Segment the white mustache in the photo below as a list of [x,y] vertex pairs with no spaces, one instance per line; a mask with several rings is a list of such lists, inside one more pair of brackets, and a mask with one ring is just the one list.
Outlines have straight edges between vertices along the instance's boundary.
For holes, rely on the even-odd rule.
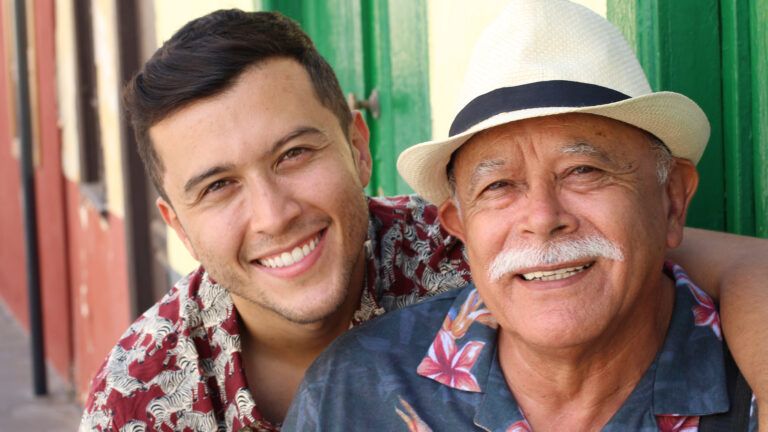
[[617,261],[622,261],[624,257],[620,247],[600,235],[594,235],[578,239],[569,239],[553,241],[534,246],[524,246],[507,249],[498,254],[489,267],[489,276],[491,281],[496,282],[506,274],[515,273],[522,269],[569,262],[581,259],[602,257]]

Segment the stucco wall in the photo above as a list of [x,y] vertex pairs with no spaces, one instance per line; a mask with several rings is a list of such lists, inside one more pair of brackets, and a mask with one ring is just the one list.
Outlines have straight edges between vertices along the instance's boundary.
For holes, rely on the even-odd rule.
[[23,227],[21,200],[21,180],[15,132],[15,103],[12,64],[13,51],[11,3],[3,2],[0,6],[0,172],[3,176],[0,182],[0,202],[2,206],[0,213],[0,270],[0,296],[17,320],[24,323],[28,322],[28,307],[26,293],[27,277],[23,270],[25,265]]

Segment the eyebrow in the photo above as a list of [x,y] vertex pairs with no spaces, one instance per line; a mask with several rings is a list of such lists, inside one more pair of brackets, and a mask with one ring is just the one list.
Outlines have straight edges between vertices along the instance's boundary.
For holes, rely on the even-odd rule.
[[474,190],[481,178],[486,175],[493,172],[499,168],[504,166],[506,162],[502,159],[491,159],[482,161],[476,166],[470,178],[470,191]]
[[564,154],[573,154],[593,156],[607,163],[612,163],[614,162],[605,151],[587,142],[581,141],[574,143],[565,145],[560,148],[560,152]]
[[231,169],[234,167],[232,164],[225,164],[212,167],[194,176],[187,181],[184,186],[184,193],[187,194],[194,188],[208,178],[214,176]]
[[320,130],[314,127],[308,126],[300,126],[278,140],[273,144],[271,148],[270,153],[275,153],[283,146],[287,143],[299,137],[306,135],[312,135],[317,134],[321,135],[325,138],[325,134]]
[[[187,194],[198,185],[206,180],[206,179],[235,168],[233,164],[224,164],[211,167],[189,179],[184,186],[184,193]],[[304,135],[313,134],[319,134],[325,136],[319,129],[308,126],[302,126],[295,129],[275,142],[270,149],[270,153],[275,153],[284,145],[292,140]]]

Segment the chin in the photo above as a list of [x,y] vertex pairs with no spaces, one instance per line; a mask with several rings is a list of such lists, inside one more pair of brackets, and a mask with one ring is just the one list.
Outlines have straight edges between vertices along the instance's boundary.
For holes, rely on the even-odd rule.
[[282,311],[274,310],[280,315],[288,321],[298,324],[313,324],[324,320],[332,316],[341,309],[341,304],[336,305],[312,305],[311,307],[303,308],[296,308],[290,309],[286,307]]
[[543,320],[535,318],[521,324],[520,331],[515,332],[521,340],[528,344],[542,348],[549,349],[564,349],[579,346],[593,341],[600,334],[600,329],[595,328],[595,322],[588,317],[584,320],[578,319],[571,315],[566,317],[551,317]]
[[310,324],[325,320],[341,310],[344,305],[347,294],[346,290],[339,289],[334,293],[330,293],[324,290],[316,295],[309,295],[305,294],[302,299],[296,302],[284,302],[276,301],[271,304],[262,304],[263,307],[269,309],[291,322],[298,324]]

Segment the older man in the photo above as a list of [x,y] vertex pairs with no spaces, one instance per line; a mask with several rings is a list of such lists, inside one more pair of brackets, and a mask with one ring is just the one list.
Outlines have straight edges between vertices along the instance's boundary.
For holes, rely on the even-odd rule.
[[[687,208],[699,181],[695,167],[709,137],[709,123],[696,103],[678,93],[652,93],[635,57],[616,29],[592,12],[566,1],[516,0],[483,35],[472,59],[463,100],[449,139],[417,145],[403,153],[398,166],[402,175],[423,197],[440,205],[440,219],[445,228],[464,242],[475,284],[383,317],[368,326],[346,334],[311,367],[287,418],[285,430],[356,430],[467,431],[698,430],[699,424],[733,408],[728,394],[718,314],[711,299],[689,279],[681,267],[665,261],[666,250],[680,245]],[[730,419],[756,429],[756,412]],[[740,430],[731,423],[724,430]]]

